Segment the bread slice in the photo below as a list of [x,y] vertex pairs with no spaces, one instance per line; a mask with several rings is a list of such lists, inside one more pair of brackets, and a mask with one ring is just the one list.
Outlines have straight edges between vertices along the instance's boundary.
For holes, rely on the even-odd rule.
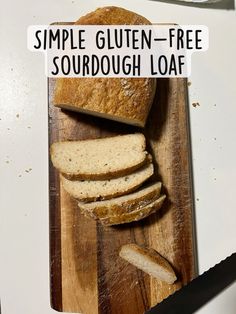
[[146,206],[130,212],[129,213],[125,213],[120,215],[108,216],[100,219],[100,222],[104,225],[108,226],[121,224],[128,223],[135,221],[138,221],[150,215],[160,209],[166,197],[166,195],[162,195],[161,197]]
[[136,133],[134,134],[130,134],[105,138],[76,141],[71,141],[59,142],[52,144],[50,152],[53,165],[65,176],[72,179],[91,180],[99,179],[100,180],[112,178],[128,174],[145,164],[147,157],[147,153],[145,149],[146,144],[144,135],[140,133]]
[[61,177],[62,183],[64,188],[70,195],[79,200],[86,201],[90,201],[110,199],[114,197],[122,195],[127,194],[135,190],[154,173],[153,163],[148,163],[131,174],[117,178],[108,180],[85,180],[81,181],[69,180],[67,178]]
[[177,278],[173,269],[169,262],[153,249],[149,248],[144,248],[139,246],[135,244],[128,244],[122,246],[119,253],[119,256],[143,271],[156,278],[171,284],[175,282]]
[[95,217],[99,218],[103,218],[107,216],[111,216],[118,215],[131,212],[131,211],[139,209],[147,205],[156,199],[160,196],[161,188],[162,185],[160,181],[156,183],[153,183],[144,188],[140,188],[139,190],[127,195],[114,198],[110,200],[100,201],[89,203],[78,202],[78,205],[81,211],[87,211],[91,213]]

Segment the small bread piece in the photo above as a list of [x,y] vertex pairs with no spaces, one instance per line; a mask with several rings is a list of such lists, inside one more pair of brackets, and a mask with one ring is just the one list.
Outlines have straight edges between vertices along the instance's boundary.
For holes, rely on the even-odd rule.
[[69,180],[67,178],[61,177],[63,187],[70,195],[79,200],[86,201],[102,200],[106,199],[110,199],[114,197],[122,195],[127,194],[135,190],[154,173],[154,168],[152,163],[148,163],[131,174],[126,176],[108,180],[85,180],[81,181]]
[[150,215],[160,209],[166,197],[166,195],[162,195],[161,197],[146,206],[136,210],[131,211],[131,212],[113,216],[108,216],[100,219],[100,222],[104,225],[108,226],[121,224],[128,223],[135,221],[138,221]]
[[143,188],[141,187],[139,190],[132,193],[109,200],[92,202],[93,203],[88,203],[78,202],[78,205],[81,211],[88,211],[97,218],[103,218],[107,216],[122,215],[120,214],[128,213],[132,211],[140,209],[146,206],[152,202],[160,196],[161,188],[162,185],[160,181],[156,183],[153,183]]
[[[56,79],[56,84],[53,102],[55,106],[69,110],[76,111],[113,120],[138,126],[144,127],[148,114],[154,98],[156,87],[156,79],[150,78],[96,78],[98,77],[88,78],[84,77],[82,78],[60,78]],[[151,23],[145,18],[135,13],[119,7],[108,6],[96,10],[80,18],[74,25],[150,25]]]
[[173,284],[177,278],[173,269],[167,260],[164,258],[157,252],[154,249],[141,247],[135,244],[128,244],[122,246],[119,253],[119,256],[143,271],[156,278],[166,282],[169,284]]
[[129,174],[146,163],[147,155],[145,148],[146,144],[144,135],[140,133],[136,133],[134,134],[130,134],[104,138],[78,141],[69,141],[53,143],[50,150],[51,158],[53,165],[66,177],[71,179],[90,180],[102,180],[112,178]]

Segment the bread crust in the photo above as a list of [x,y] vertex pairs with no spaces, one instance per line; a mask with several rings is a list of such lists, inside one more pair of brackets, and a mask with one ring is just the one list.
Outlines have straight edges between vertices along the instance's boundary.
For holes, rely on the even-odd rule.
[[98,173],[97,174],[93,173],[94,174],[86,173],[82,173],[82,172],[75,174],[73,174],[61,172],[62,175],[69,180],[107,180],[116,178],[128,175],[132,173],[143,166],[148,162],[149,162],[149,158],[147,154],[139,163],[131,167],[130,167],[115,171],[110,171]]
[[146,181],[152,176],[154,171],[152,163],[146,166],[148,166],[148,172],[145,173],[142,178],[137,181],[139,182],[134,182],[128,186],[126,186],[122,188],[120,187],[114,191],[115,190],[111,191],[108,194],[107,190],[105,193],[105,188],[103,194],[98,194],[98,191],[96,194],[88,196],[89,195],[84,195],[80,193],[74,193],[71,189],[67,187],[68,180],[66,179],[61,175],[61,181],[64,188],[71,196],[78,200],[85,201],[83,202],[88,202],[100,200],[107,200],[120,196],[128,194],[136,190]]
[[[142,127],[144,127],[151,106],[153,101],[156,89],[156,79],[148,78],[57,78],[56,83],[55,92],[53,102],[55,106],[94,115],[99,115],[107,118]],[[133,12],[117,7],[110,6],[98,9],[80,18],[74,25],[121,25],[125,24],[130,25],[150,25],[151,23],[145,18]]]
[[155,212],[161,208],[166,197],[166,195],[162,195],[161,197],[146,206],[128,213],[120,214],[122,215],[109,216],[99,219],[102,224],[106,226],[110,226],[115,225],[129,223],[134,221],[138,221],[143,219]]
[[[173,284],[176,280],[177,278],[175,273],[172,267],[168,261],[155,250],[151,248],[146,248],[138,246],[137,244],[131,243],[132,244],[127,244],[122,246],[119,252],[119,256],[131,263],[127,258],[126,260],[126,252],[128,251],[132,251],[137,253],[142,257],[154,263],[159,265],[167,274],[166,281],[162,278],[158,277],[157,278],[165,281],[170,284]],[[150,270],[149,274],[152,275]],[[135,265],[134,265],[134,266],[138,267]]]
[[[125,196],[115,199],[116,202],[112,203],[112,201],[102,201],[91,203],[85,203],[79,202],[78,205],[81,211],[85,212],[87,211],[92,214],[93,217],[98,218],[104,218],[107,216],[114,216],[123,214],[131,212],[135,210],[140,209],[146,206],[158,198],[159,198],[161,190],[161,182],[158,182],[153,190],[151,190],[146,194],[141,195],[136,197],[136,192],[134,192],[134,197],[127,200],[126,201]],[[140,192],[143,190],[141,188]]]

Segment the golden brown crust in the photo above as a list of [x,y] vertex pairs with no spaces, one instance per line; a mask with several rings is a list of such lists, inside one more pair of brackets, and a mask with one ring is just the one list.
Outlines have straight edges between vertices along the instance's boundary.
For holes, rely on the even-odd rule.
[[135,210],[131,212],[119,215],[112,216],[108,216],[100,219],[100,222],[104,225],[108,226],[133,222],[134,221],[138,221],[145,218],[160,209],[166,197],[166,195],[162,195],[161,197],[149,204],[147,206],[137,210]]
[[[80,209],[84,212],[88,212],[87,211],[91,213],[93,217],[98,218],[104,218],[107,216],[115,216],[131,212],[142,208],[146,206],[155,200],[160,196],[161,188],[161,183],[153,190],[152,190],[148,193],[132,199],[121,201],[120,203],[116,203],[110,204],[110,202],[103,205],[103,201],[99,202],[101,204],[91,203],[86,204],[82,203],[79,203],[78,205]],[[92,204],[96,204],[96,206],[94,205]]]
[[172,267],[168,261],[155,250],[152,248],[146,248],[138,246],[137,244],[131,243],[132,244],[127,244],[122,246],[119,253],[120,257],[125,258],[124,255],[125,255],[125,251],[130,250],[135,252],[139,254],[143,257],[152,262],[157,264],[162,267],[163,270],[168,273],[168,277],[171,277],[171,281],[170,278],[167,282],[171,284],[177,279],[174,271]]
[[[156,80],[147,78],[59,78],[56,83],[56,89],[53,102],[55,106],[66,108],[70,110],[81,111],[94,115],[98,112],[105,115],[105,117],[124,122],[144,127],[154,97],[156,86]],[[103,7],[80,18],[75,24],[78,25],[121,25],[125,24],[130,25],[151,24],[147,19],[133,12],[117,7]]]
[[75,22],[75,24],[82,25],[124,25],[122,24],[131,25],[149,25],[152,23],[144,17],[126,9],[124,9],[120,7],[110,6],[106,6],[108,7],[103,7],[99,8],[94,11],[89,13],[84,16],[82,16],[79,20]]

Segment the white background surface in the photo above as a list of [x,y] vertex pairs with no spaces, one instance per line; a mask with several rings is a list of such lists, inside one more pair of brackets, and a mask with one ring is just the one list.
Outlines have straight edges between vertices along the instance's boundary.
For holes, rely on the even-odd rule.
[[[235,193],[236,171],[235,163],[236,159],[236,108],[235,103],[236,95],[235,66],[236,44],[236,11],[202,9],[141,0],[120,1],[40,0],[42,1],[23,0],[19,1],[1,1],[0,26],[0,159],[1,188],[0,193],[0,292],[3,314],[45,314],[52,313],[49,304],[49,276],[48,201],[48,143],[47,120],[47,85],[44,73],[43,55],[26,51],[26,29],[29,24],[48,24],[55,21],[73,21],[83,14],[99,6],[115,4],[135,11],[144,15],[153,22],[173,22],[181,24],[203,24],[208,26],[210,31],[210,47],[209,52],[193,55],[191,84],[189,88],[191,121],[197,230],[199,268],[201,273],[236,250],[236,200]],[[202,314],[232,314],[236,312],[236,284],[198,312]],[[200,106],[194,108],[191,104],[198,101]]]

